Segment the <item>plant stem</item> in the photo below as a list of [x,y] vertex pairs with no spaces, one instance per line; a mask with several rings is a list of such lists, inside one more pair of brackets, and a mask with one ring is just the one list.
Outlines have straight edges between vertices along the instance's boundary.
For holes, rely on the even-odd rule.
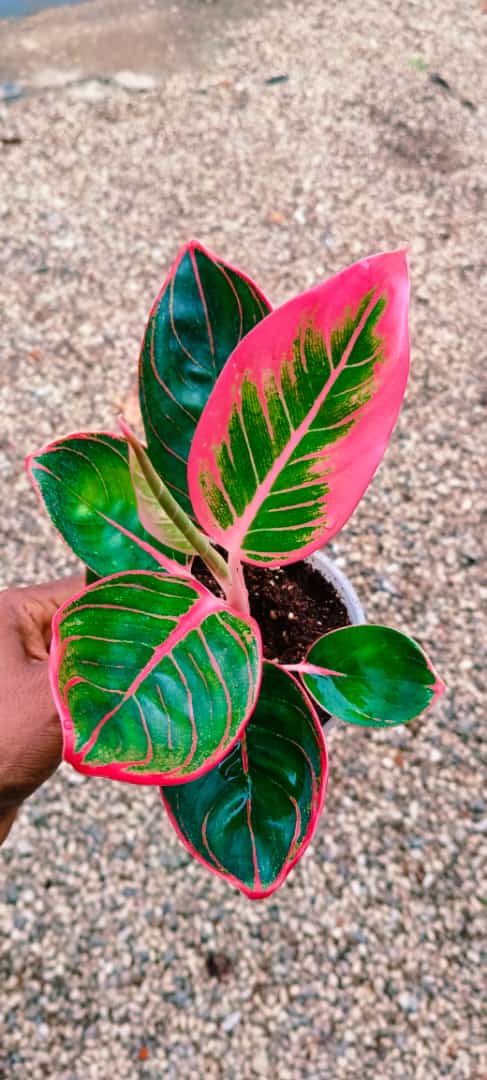
[[119,425],[136,456],[147,483],[163,510],[184,536],[194,550],[204,562],[226,594],[231,586],[230,573],[228,565],[211,543],[208,537],[197,528],[173,496],[153,466],[145,450],[123,419],[119,416]]
[[226,599],[234,608],[246,614],[250,613],[249,599],[241,561],[239,557],[231,554],[229,557],[229,564],[230,580],[227,587],[225,586]]

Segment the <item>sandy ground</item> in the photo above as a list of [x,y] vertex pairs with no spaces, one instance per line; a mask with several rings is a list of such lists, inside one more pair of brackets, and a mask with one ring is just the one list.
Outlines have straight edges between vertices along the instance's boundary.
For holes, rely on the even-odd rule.
[[[39,510],[23,471],[23,455],[59,433],[110,427],[120,405],[132,410],[137,351],[147,309],[180,243],[193,234],[252,274],[276,303],[369,252],[408,243],[413,284],[411,380],[403,413],[384,462],[355,516],[330,548],[357,587],[370,618],[410,631],[430,652],[449,690],[432,714],[410,728],[382,734],[339,726],[330,737],[331,781],[317,839],[279,894],[254,905],[190,862],[161,813],[157,792],[84,779],[65,767],[26,806],[0,856],[0,1077],[12,1080],[115,1078],[349,1080],[486,1080],[487,1058],[481,1010],[487,807],[481,761],[481,681],[485,666],[485,587],[482,583],[482,482],[485,490],[485,215],[485,16],[478,5],[442,0],[307,1],[231,8],[222,2],[112,6],[109,0],[0,26],[0,79],[23,83],[25,95],[0,107],[1,358],[0,421],[2,584],[40,580],[76,565]],[[140,76],[141,91],[118,84],[111,77],[127,67]]]

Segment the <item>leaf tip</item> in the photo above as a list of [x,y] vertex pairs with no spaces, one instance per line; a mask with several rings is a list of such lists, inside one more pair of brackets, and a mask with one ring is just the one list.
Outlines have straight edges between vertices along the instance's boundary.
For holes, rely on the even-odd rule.
[[446,685],[442,679],[433,671],[434,678],[435,680],[431,688],[433,693],[433,701],[435,701],[443,695],[446,689]]
[[199,239],[192,237],[181,246],[171,267],[170,276],[174,275],[185,256],[189,255],[191,257],[195,252],[199,252],[208,258],[213,262],[216,262],[216,257]]
[[[410,248],[408,243],[396,249],[384,251],[371,257],[386,263],[390,272],[392,271],[398,274],[403,274],[409,281],[409,267],[408,263]],[[367,262],[370,260],[363,260]]]
[[197,239],[198,238],[191,237],[183,247],[187,250],[201,250],[206,251],[206,249],[202,242]]

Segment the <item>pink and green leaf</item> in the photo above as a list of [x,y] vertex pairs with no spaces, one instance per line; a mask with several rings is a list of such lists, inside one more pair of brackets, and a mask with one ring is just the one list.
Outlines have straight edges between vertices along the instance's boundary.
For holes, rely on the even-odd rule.
[[194,431],[215,383],[229,356],[243,337],[270,311],[270,304],[250,278],[212,254],[194,240],[181,249],[151,310],[141,350],[139,374],[140,398],[148,446],[153,463],[184,510],[193,517],[193,510],[188,495],[187,462]]
[[408,373],[408,275],[404,251],[364,259],[335,277],[278,308],[243,339],[226,364],[198,424],[191,449],[188,468],[191,501],[200,524],[213,540],[249,562],[281,565],[304,557],[331,539],[349,518],[382,458],[401,406]]
[[313,707],[294,678],[276,665],[265,661],[263,680],[257,704],[241,740],[219,765],[191,784],[162,789],[162,797],[176,831],[189,851],[210,870],[224,878],[251,898],[265,897],[277,889],[306,849],[314,833],[325,796],[327,776],[327,754],[321,727]]
[[129,569],[166,570],[178,574],[184,573],[188,555],[162,544],[147,531],[139,518],[136,499],[129,471],[127,442],[107,433],[87,433],[73,435],[55,441],[27,459],[27,469],[42,501],[55,526],[75,553],[96,575],[103,576]]
[[234,611],[194,580],[147,572],[131,572],[106,578],[86,589],[63,606],[54,617],[50,664],[52,685],[64,732],[64,758],[82,773],[142,784],[180,784],[206,773],[227,754],[242,733],[256,702],[260,686],[262,649],[259,628],[252,618]]
[[414,640],[397,630],[383,626],[365,624],[335,630],[316,641],[309,650],[304,664],[299,666],[306,689],[322,708],[346,722],[371,727],[385,727],[406,723],[431,706],[444,690],[444,685],[434,671],[426,654]]

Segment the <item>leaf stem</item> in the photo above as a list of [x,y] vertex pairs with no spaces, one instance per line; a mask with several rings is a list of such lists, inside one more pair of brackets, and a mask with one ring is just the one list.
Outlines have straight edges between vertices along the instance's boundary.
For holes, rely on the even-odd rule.
[[125,422],[123,417],[119,417],[119,425],[122,432],[133,449],[145,478],[155,497],[164,511],[184,536],[206,565],[222,588],[227,593],[231,585],[230,572],[228,565],[211,543],[208,537],[197,528],[173,496],[153,466],[143,447]]
[[286,671],[318,676],[324,677],[327,676],[340,676],[344,673],[329,669],[328,669],[309,663],[303,662],[296,664],[280,665]]
[[250,614],[250,609],[248,593],[245,581],[241,559],[235,554],[230,554],[228,567],[230,574],[230,579],[228,584],[225,588],[226,599],[234,608],[246,614]]

